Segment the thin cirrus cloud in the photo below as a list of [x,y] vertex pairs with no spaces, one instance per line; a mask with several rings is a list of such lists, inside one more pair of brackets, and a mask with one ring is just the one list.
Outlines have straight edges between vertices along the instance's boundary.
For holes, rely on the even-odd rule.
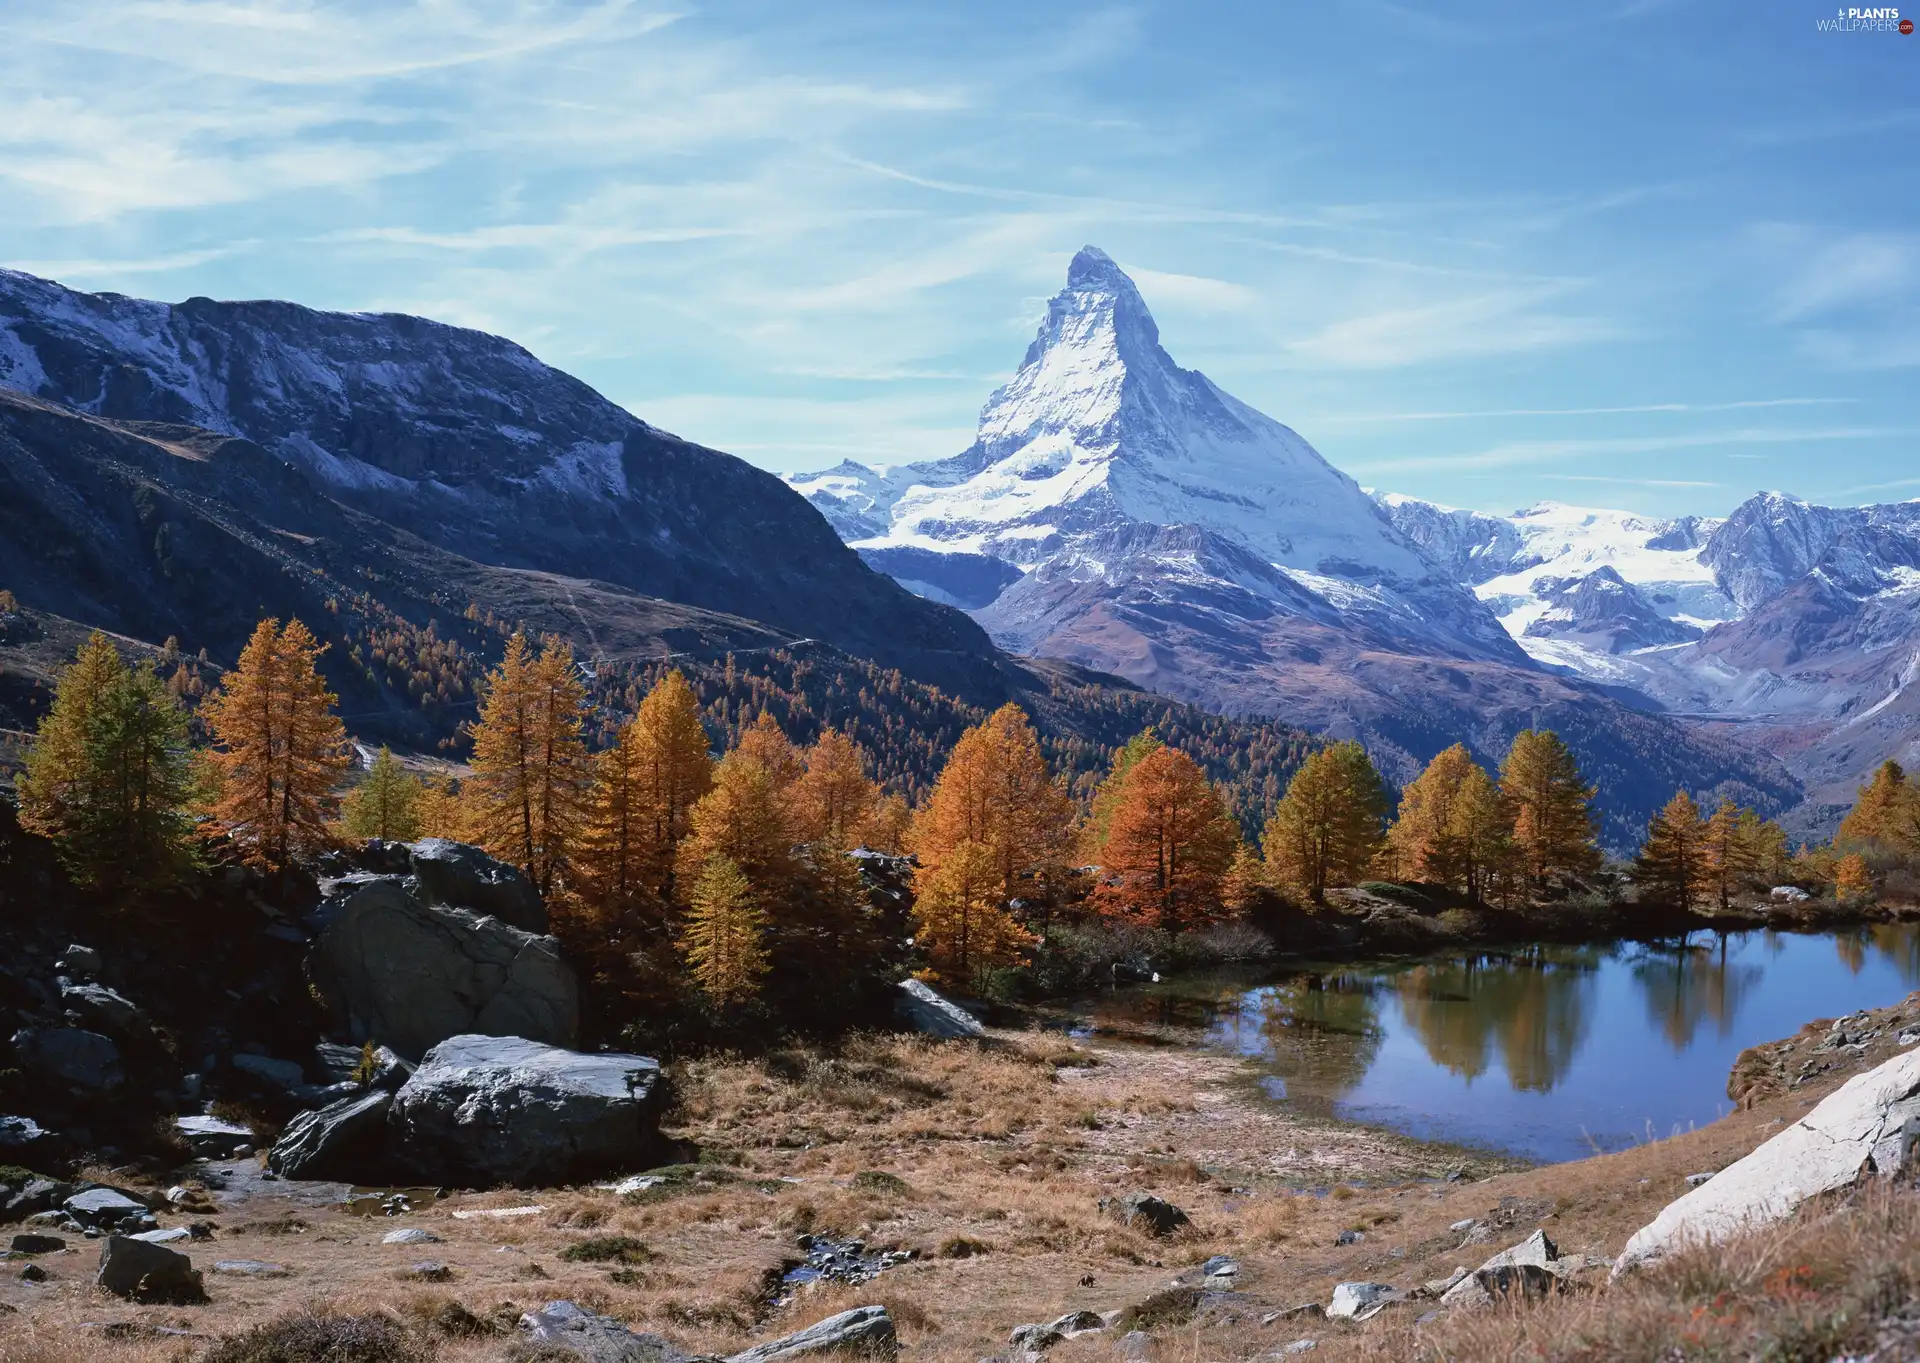
[[1778,444],[1817,444],[1913,436],[1916,431],[1866,427],[1801,428],[1756,428],[1650,436],[1552,439],[1507,442],[1471,453],[1368,462],[1355,467],[1369,473],[1504,468],[1555,463],[1564,460],[1611,456],[1677,452],[1727,446]]

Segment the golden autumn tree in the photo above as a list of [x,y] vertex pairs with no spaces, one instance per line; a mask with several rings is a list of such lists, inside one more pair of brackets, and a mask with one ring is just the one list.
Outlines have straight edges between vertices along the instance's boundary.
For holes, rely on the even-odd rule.
[[793,842],[780,793],[770,772],[753,756],[738,747],[726,755],[714,770],[711,788],[691,807],[689,833],[678,847],[678,875],[682,884],[690,886],[713,860],[724,859],[733,863],[763,905],[777,905],[791,883],[794,870],[792,854]]
[[261,622],[243,651],[236,669],[222,677],[218,688],[199,709],[218,746],[213,756],[220,791],[210,811],[213,823],[246,850],[249,859],[279,872],[298,854],[318,850],[331,842],[329,826],[337,806],[336,783],[350,761],[344,728],[333,707],[337,699],[318,673],[317,660],[326,647],[296,618],[283,627],[270,618]]
[[863,837],[864,844],[874,850],[894,854],[901,854],[905,849],[913,815],[912,809],[904,797],[896,793],[886,793],[877,800]]
[[90,800],[93,773],[88,754],[88,731],[108,691],[118,684],[126,669],[118,650],[101,631],[94,631],[59,677],[51,706],[39,723],[16,787],[22,827],[60,843],[80,821]]
[[1466,894],[1473,904],[1483,904],[1506,894],[1516,865],[1512,812],[1504,794],[1484,768],[1474,762],[1464,775],[1450,803],[1446,824],[1439,845],[1439,861],[1446,883]]
[[643,699],[634,718],[623,726],[614,745],[595,759],[595,779],[574,861],[585,898],[601,915],[631,921],[637,913],[659,913],[675,896],[675,864],[679,844],[690,831],[693,806],[712,788],[713,764],[697,701],[682,672],[670,671]]
[[383,744],[363,781],[347,793],[341,800],[341,823],[346,836],[358,839],[376,838],[410,843],[421,836],[420,805],[423,792],[422,783],[406,771],[393,757],[389,748]]
[[1694,799],[1684,791],[1677,793],[1650,822],[1648,832],[1636,862],[1635,877],[1648,899],[1680,908],[1689,908],[1705,889],[1708,878],[1706,862],[1706,824]]
[[1150,727],[1134,736],[1115,753],[1108,772],[1095,791],[1086,822],[1080,831],[1077,855],[1088,864],[1099,864],[1104,861],[1107,841],[1114,814],[1121,802],[1126,778],[1134,765],[1163,746],[1156,732]]
[[1387,834],[1387,859],[1396,878],[1450,884],[1458,879],[1449,835],[1454,806],[1468,773],[1478,767],[1464,744],[1455,744],[1435,756],[1419,776],[1404,789],[1396,817]]
[[1105,912],[1176,931],[1219,918],[1223,911],[1222,884],[1242,843],[1239,827],[1200,767],[1182,751],[1161,745],[1127,766],[1110,813],[1095,901]]
[[690,887],[688,907],[680,943],[691,977],[704,994],[721,1006],[741,1003],[756,995],[771,964],[764,943],[766,918],[755,891],[740,867],[724,855],[709,858]]
[[784,801],[805,770],[801,754],[769,711],[762,709],[754,723],[743,731],[735,747],[744,757],[760,765],[767,774],[777,795]]
[[1329,745],[1311,754],[1297,771],[1264,830],[1261,846],[1274,879],[1320,904],[1328,888],[1354,884],[1366,874],[1383,844],[1386,796],[1376,769],[1360,743],[1350,740]]
[[1701,864],[1703,873],[1703,887],[1716,901],[1721,911],[1729,910],[1733,894],[1750,880],[1759,869],[1759,849],[1754,843],[1743,820],[1743,811],[1729,798],[1723,797],[1715,811],[1706,821],[1702,830]]
[[1064,857],[1073,815],[1071,802],[1050,775],[1026,714],[1011,702],[962,735],[950,755],[925,806],[915,816],[907,844],[921,861],[920,873],[931,876],[959,848],[970,842],[986,849],[997,871],[998,901],[1004,905],[1021,896],[1023,881],[1054,871]]
[[1855,805],[1843,820],[1835,840],[1836,846],[1844,848],[1875,847],[1908,856],[1920,854],[1920,795],[1899,763],[1889,760],[1880,765],[1869,785],[1859,788]]
[[916,897],[912,916],[916,943],[926,955],[930,971],[941,980],[963,987],[971,983],[979,971],[1016,964],[1035,939],[1006,909],[1001,861],[992,848],[974,840],[947,847],[933,871],[915,877]]
[[1517,734],[1501,767],[1500,786],[1514,813],[1514,840],[1522,872],[1537,885],[1552,874],[1585,874],[1599,868],[1600,855],[1596,845],[1591,805],[1597,790],[1584,782],[1574,756],[1557,734],[1549,730],[1526,730]]
[[469,816],[458,785],[451,777],[440,777],[423,780],[415,802],[415,817],[422,837],[437,837],[466,842],[473,840]]
[[1849,853],[1840,857],[1834,868],[1835,897],[1843,904],[1856,904],[1871,897],[1875,888],[1866,859],[1860,853]]
[[871,828],[878,808],[879,792],[866,773],[866,760],[860,749],[841,732],[828,727],[803,754],[804,770],[792,785],[789,801],[795,841],[845,851],[859,846]]
[[593,771],[581,736],[585,713],[585,691],[566,643],[550,637],[535,655],[524,635],[517,633],[509,640],[502,663],[488,676],[479,723],[473,728],[473,775],[464,792],[471,800],[473,826],[482,846],[492,854],[519,865],[543,897],[555,889],[581,825]]

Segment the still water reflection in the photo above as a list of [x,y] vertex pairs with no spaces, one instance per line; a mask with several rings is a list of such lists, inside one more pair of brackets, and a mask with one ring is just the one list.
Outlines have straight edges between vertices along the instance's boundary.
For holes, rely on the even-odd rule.
[[1815,937],[1755,932],[1720,938],[1702,934],[1679,946],[1533,947],[1414,961],[1288,969],[1282,974],[1190,977],[1118,992],[1091,1008],[1095,1029],[1125,1033],[1145,1024],[1190,1026],[1211,1046],[1234,1050],[1256,1062],[1273,1097],[1421,1136],[1504,1150],[1543,1160],[1565,1160],[1707,1123],[1729,1110],[1725,1081],[1735,1056],[1748,1045],[1789,1035],[1811,1019],[1895,1002],[1920,984],[1920,926],[1902,923]]

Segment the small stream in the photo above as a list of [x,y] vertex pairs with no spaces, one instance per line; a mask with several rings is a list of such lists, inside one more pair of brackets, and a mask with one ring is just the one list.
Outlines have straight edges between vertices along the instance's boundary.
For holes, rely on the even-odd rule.
[[1813,936],[1751,931],[1722,938],[1698,933],[1683,945],[1527,946],[1427,958],[1234,970],[1122,988],[1086,1006],[1089,1031],[1119,1038],[1166,1032],[1249,1058],[1274,1101],[1438,1140],[1556,1163],[1705,1125],[1731,1109],[1724,1088],[1734,1058],[1747,1046],[1791,1035],[1808,1021],[1897,1002],[1920,985],[1920,924],[1902,923]]

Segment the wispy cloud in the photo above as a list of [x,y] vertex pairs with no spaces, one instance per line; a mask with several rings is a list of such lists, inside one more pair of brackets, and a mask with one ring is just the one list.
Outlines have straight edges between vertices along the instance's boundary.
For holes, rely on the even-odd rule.
[[1547,288],[1493,290],[1345,318],[1286,346],[1290,354],[1304,363],[1340,367],[1381,368],[1572,346],[1623,337],[1628,329],[1623,323],[1603,316],[1562,312],[1556,305],[1574,290],[1558,286]]
[[1672,402],[1590,407],[1524,408],[1407,412],[1367,412],[1316,416],[1310,419],[1316,425],[1346,425],[1403,422],[1430,422],[1458,420],[1648,414],[1702,414],[1744,410],[1856,404],[1861,400],[1853,397],[1788,397],[1705,403]]
[[1355,465],[1355,470],[1371,473],[1437,469],[1456,470],[1548,464],[1569,459],[1670,452],[1733,445],[1780,444],[1816,444],[1911,437],[1920,431],[1869,427],[1844,427],[1817,429],[1761,428],[1680,434],[1625,437],[1555,439],[1509,442],[1467,453],[1370,462]]

